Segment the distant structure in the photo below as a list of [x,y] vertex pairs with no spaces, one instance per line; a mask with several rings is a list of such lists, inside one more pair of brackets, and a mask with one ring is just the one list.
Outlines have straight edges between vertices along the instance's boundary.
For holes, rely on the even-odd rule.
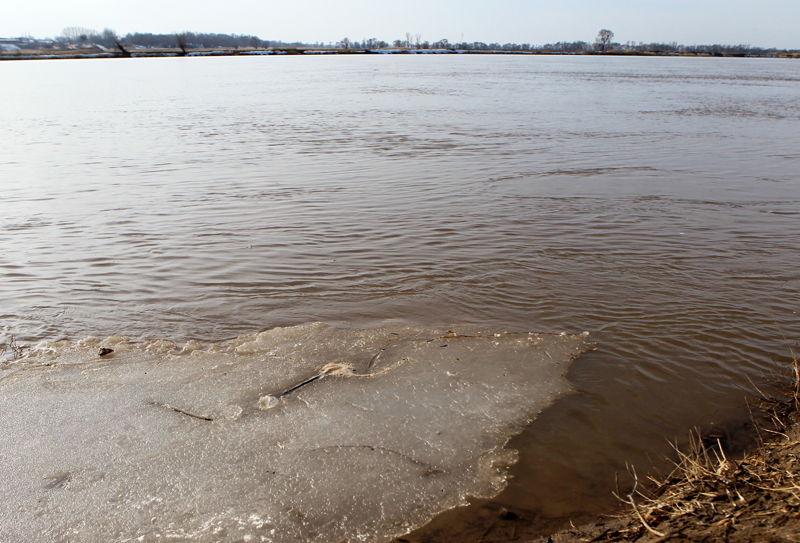
[[19,51],[23,47],[29,43],[35,41],[31,39],[19,37],[20,38],[0,38],[0,51]]

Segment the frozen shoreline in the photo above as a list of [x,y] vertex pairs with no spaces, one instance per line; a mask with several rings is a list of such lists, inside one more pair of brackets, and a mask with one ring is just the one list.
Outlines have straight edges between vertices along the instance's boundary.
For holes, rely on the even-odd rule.
[[7,367],[0,384],[3,443],[0,447],[6,478],[0,494],[0,538],[17,541],[88,541],[178,537],[193,541],[234,541],[250,535],[277,542],[347,540],[364,537],[372,541],[388,541],[461,504],[468,496],[490,498],[505,488],[507,467],[516,461],[516,451],[504,449],[507,443],[569,386],[564,376],[571,360],[592,347],[584,336],[490,333],[464,328],[436,330],[396,326],[367,330],[346,330],[313,323],[268,331],[206,346],[191,342],[181,348],[164,339],[136,345],[120,337],[40,344],[33,355]]

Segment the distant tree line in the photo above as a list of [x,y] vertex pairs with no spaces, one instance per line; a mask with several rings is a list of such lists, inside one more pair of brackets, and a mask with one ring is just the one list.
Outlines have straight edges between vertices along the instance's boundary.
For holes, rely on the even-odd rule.
[[179,40],[184,42],[188,48],[242,48],[249,47],[257,49],[275,47],[304,46],[300,43],[286,43],[279,41],[263,40],[256,36],[247,35],[202,33],[184,32],[185,33],[167,34],[137,33],[129,33],[122,39],[126,45],[156,48],[168,48],[175,47]]
[[114,48],[118,42],[131,47],[164,48],[174,48],[183,45],[188,48],[259,48],[305,46],[301,43],[287,43],[280,41],[263,40],[256,36],[248,35],[185,32],[168,34],[138,33],[129,33],[124,36],[118,36],[114,30],[107,28],[101,32],[80,27],[68,27],[63,30],[61,35],[53,40],[55,46],[98,45],[108,48]]
[[743,56],[747,55],[758,56],[762,56],[784,51],[776,48],[761,48],[743,44],[735,45],[681,45],[675,42],[667,43],[651,43],[647,44],[643,43],[628,42],[627,44],[613,44],[615,50],[649,53],[702,54],[715,56]]
[[[432,42],[421,39],[421,34],[406,33],[405,39],[398,39],[391,42],[391,47],[398,49],[416,49],[439,50],[531,52],[580,53],[593,52],[613,52],[622,53],[626,52],[666,54],[672,53],[681,54],[702,54],[728,56],[741,56],[745,55],[762,56],[782,52],[798,52],[771,48],[752,47],[748,45],[680,45],[675,42],[669,43],[658,43],[628,42],[624,44],[613,42],[614,32],[604,29],[599,32],[594,44],[583,41],[549,43],[542,45],[507,43],[468,42],[452,43],[445,39]],[[359,42],[345,38],[328,46],[344,49],[382,49],[390,47],[389,43],[373,38]]]
[[421,34],[405,33],[404,39],[397,39],[390,43],[376,38],[364,38],[360,40],[352,40],[346,37],[336,42],[316,43],[286,42],[262,39],[257,36],[246,35],[184,32],[169,34],[135,33],[119,36],[113,29],[105,28],[101,32],[81,27],[66,27],[57,38],[50,40],[38,40],[30,36],[13,39],[0,39],[0,45],[7,49],[78,48],[95,47],[118,50],[125,54],[131,49],[146,48],[179,49],[185,53],[191,49],[237,49],[242,48],[265,49],[310,49],[378,50],[390,48],[403,49],[528,52],[561,53],[580,53],[599,52],[603,53],[676,54],[700,54],[718,56],[763,56],[778,53],[798,53],[798,50],[789,51],[773,48],[762,48],[745,45],[680,45],[676,43],[613,42],[614,33],[606,28],[600,31],[594,43],[582,41],[549,43],[542,45],[507,43],[462,42],[453,44],[446,39],[434,41],[423,40]]

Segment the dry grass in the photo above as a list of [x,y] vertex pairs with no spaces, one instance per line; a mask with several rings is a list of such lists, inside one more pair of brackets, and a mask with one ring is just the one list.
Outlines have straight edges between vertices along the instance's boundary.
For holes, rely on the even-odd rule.
[[5,343],[0,346],[0,361],[6,358],[9,352],[12,360],[16,360],[23,357],[24,353],[24,348],[18,344],[14,335],[12,335],[8,343]]
[[628,470],[634,482],[632,491],[624,495],[620,492],[618,483],[616,495],[626,511],[608,521],[570,529],[539,539],[535,543],[563,543],[620,541],[651,542],[699,542],[704,543],[787,542],[800,543],[800,363],[795,350],[787,340],[792,361],[781,368],[770,388],[753,386],[758,392],[759,412],[763,415],[756,427],[761,442],[757,448],[740,459],[727,457],[719,440],[704,439],[698,430],[691,434],[688,446],[681,450],[677,445],[673,445],[677,458],[672,471],[665,477],[648,477],[651,486],[641,484],[632,465]]
[[635,469],[628,467],[635,484],[633,490],[624,496],[617,489],[617,497],[624,503],[630,505],[631,513],[620,518],[623,522],[594,541],[626,540],[631,541],[667,540],[698,541],[729,541],[732,533],[749,534],[749,540],[799,541],[788,534],[797,534],[800,527],[800,399],[800,364],[791,344],[792,361],[785,370],[785,376],[775,388],[776,394],[766,394],[760,390],[760,407],[765,419],[757,428],[761,441],[760,447],[740,460],[727,457],[720,442],[709,443],[697,432],[691,434],[688,450],[681,450],[673,444],[678,458],[671,473],[663,478],[647,477],[654,486],[648,490],[641,490]]

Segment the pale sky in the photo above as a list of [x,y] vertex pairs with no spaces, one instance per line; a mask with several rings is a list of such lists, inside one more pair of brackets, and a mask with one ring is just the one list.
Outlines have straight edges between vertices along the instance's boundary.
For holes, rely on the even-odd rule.
[[436,41],[444,38],[452,42],[468,41],[528,43],[538,45],[560,41],[593,41],[601,27],[613,30],[617,42],[677,42],[683,44],[748,44],[754,46],[800,49],[800,0],[525,0],[324,0],[308,0],[301,2],[285,0],[137,0],[126,2],[116,0],[0,0],[0,37],[14,37],[27,34],[40,38],[59,36],[65,27],[76,26],[99,30],[108,27],[123,35],[129,32],[170,33],[184,31],[256,35],[267,40],[314,42],[335,42],[347,37],[356,41],[372,37],[391,42],[405,37],[405,33],[421,34],[423,40]]

